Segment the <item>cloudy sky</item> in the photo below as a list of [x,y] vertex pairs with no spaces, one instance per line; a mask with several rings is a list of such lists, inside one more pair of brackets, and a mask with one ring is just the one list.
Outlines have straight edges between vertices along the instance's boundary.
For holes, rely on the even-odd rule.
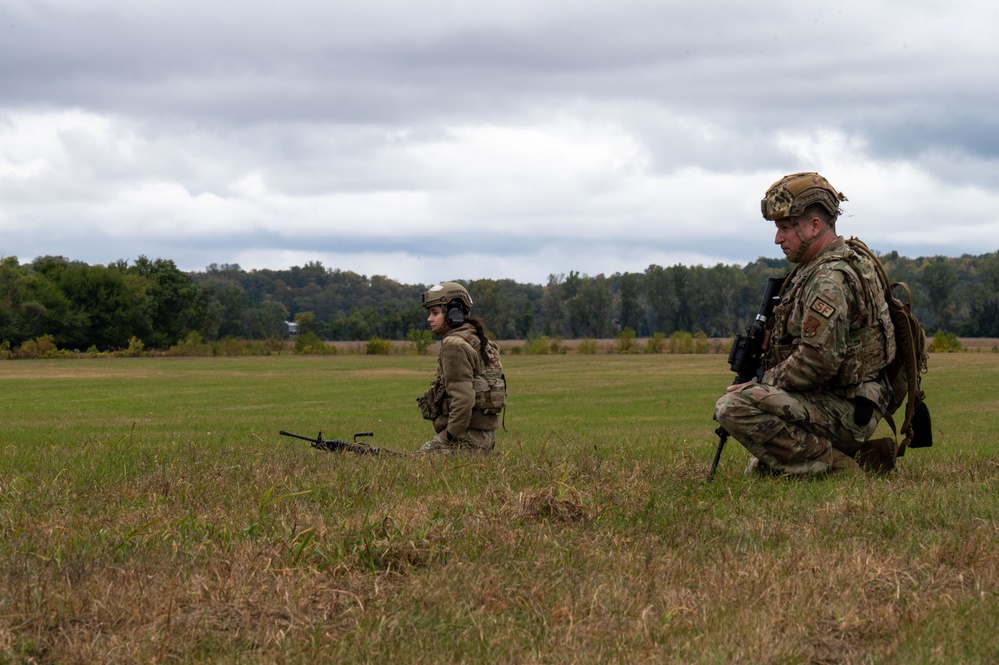
[[991,0],[688,1],[650,0],[0,0],[0,255],[27,262],[47,254],[95,264],[146,257],[171,259],[184,271],[202,270],[210,264],[237,263],[244,268],[285,268],[310,262],[420,285],[448,279],[505,278],[545,284],[550,274],[640,272],[650,265],[740,264],[782,254],[772,243],[773,227],[759,216],[759,200],[769,184],[791,171],[818,170],[849,197],[839,231],[865,239],[874,249],[911,256],[978,254],[999,250],[999,4]]

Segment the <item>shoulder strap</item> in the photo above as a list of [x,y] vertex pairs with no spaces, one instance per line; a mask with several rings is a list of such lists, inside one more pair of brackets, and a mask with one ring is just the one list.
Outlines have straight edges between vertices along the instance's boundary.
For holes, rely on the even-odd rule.
[[458,329],[451,332],[443,338],[442,343],[460,344],[464,344],[470,347],[477,353],[478,339],[471,331]]

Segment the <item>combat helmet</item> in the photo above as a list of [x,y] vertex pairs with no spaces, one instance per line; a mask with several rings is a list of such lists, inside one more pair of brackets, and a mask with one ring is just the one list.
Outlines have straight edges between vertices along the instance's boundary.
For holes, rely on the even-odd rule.
[[430,288],[429,290],[422,294],[422,306],[427,309],[436,306],[446,307],[456,300],[460,302],[463,309],[466,314],[470,312],[473,302],[471,297],[466,288],[460,284],[455,282],[443,282]]
[[847,201],[847,197],[833,187],[824,177],[814,172],[802,172],[785,176],[770,186],[761,202],[761,211],[764,218],[774,222],[789,217],[794,218],[802,214],[809,205],[820,204],[831,216],[834,221],[840,213],[839,202]]

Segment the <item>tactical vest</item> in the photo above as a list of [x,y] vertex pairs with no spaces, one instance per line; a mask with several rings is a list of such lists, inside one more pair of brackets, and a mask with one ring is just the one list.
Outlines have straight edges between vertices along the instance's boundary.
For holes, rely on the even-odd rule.
[[876,267],[868,256],[856,252],[844,242],[819,254],[802,272],[796,267],[785,284],[780,304],[775,307],[771,340],[779,341],[769,345],[765,365],[769,368],[787,360],[796,347],[797,338],[787,343],[789,317],[804,296],[804,290],[819,267],[829,264],[831,269],[842,272],[847,283],[864,312],[861,322],[851,320],[844,360],[829,385],[832,390],[849,398],[865,397],[876,403],[883,403],[884,397],[870,385],[883,379],[882,372],[896,356],[895,334],[887,302]]
[[[467,347],[466,351],[472,359],[473,367],[473,388],[475,392],[475,404],[473,409],[489,415],[498,415],[506,405],[506,382],[500,358],[499,346],[491,340],[487,340],[486,355],[489,359],[488,363],[483,362],[480,352],[480,340],[473,330],[461,329],[452,332],[442,340],[442,344],[459,344]],[[423,418],[430,420],[449,413],[449,402],[445,392],[442,365],[438,363],[437,375],[424,395],[418,400]]]

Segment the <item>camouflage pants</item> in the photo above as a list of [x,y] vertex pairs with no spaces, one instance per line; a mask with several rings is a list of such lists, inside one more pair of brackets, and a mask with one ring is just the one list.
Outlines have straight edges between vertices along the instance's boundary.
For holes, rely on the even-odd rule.
[[759,383],[754,383],[724,395],[716,403],[714,417],[728,432],[762,462],[779,472],[795,475],[814,475],[828,472],[836,468],[831,460],[837,456],[836,451],[852,457],[875,431],[880,415],[876,410],[867,423],[857,424],[854,417],[855,407],[853,400],[828,392],[819,391],[799,392],[787,391]]
[[444,431],[438,434],[426,443],[418,450],[422,453],[448,451],[488,452],[493,450],[495,446],[495,431],[487,430],[468,429],[465,440],[459,442],[447,441]]

